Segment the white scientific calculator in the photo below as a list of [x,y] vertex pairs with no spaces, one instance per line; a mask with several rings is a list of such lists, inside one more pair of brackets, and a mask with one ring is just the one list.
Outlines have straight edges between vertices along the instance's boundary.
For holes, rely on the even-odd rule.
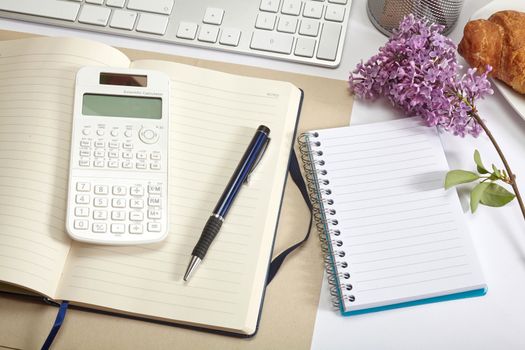
[[159,242],[166,237],[168,230],[168,207],[167,203],[168,181],[169,97],[169,78],[163,73],[146,70],[86,67],[78,71],[75,90],[66,225],[67,231],[73,239],[90,243],[123,245]]

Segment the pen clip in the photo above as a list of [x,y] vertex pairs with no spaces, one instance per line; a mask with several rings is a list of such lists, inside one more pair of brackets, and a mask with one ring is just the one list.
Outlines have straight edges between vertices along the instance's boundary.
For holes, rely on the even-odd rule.
[[253,164],[246,178],[245,183],[245,184],[249,184],[251,175],[252,173],[259,164],[268,147],[271,138],[268,137],[265,142],[262,149],[257,158]]

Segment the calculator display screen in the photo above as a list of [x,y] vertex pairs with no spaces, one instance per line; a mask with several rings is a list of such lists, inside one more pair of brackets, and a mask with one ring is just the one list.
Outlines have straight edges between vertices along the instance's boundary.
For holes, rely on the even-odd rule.
[[161,98],[151,97],[123,96],[117,95],[89,94],[83,94],[82,115],[95,116],[126,117],[131,118],[161,119],[162,111],[162,102]]

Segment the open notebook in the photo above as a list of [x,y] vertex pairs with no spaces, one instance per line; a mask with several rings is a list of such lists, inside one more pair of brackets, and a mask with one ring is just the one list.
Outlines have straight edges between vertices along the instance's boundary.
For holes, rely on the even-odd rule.
[[345,316],[388,308],[485,294],[486,286],[462,213],[456,191],[443,189],[444,178],[448,168],[443,149],[436,129],[423,126],[418,118],[409,118],[387,122],[313,131],[302,135],[301,149],[310,190],[316,205],[318,226],[327,258],[327,272],[335,301]]
[[[72,304],[130,315],[251,336],[256,331],[292,145],[303,92],[289,83],[244,77],[168,62],[147,60],[132,62],[121,52],[105,45],[78,39],[37,38],[0,43],[0,279],[5,289],[22,288],[56,300],[70,300]],[[71,241],[65,232],[68,163],[75,75],[80,67],[96,65],[150,69],[164,72],[171,77],[169,198],[170,224],[168,238],[160,244],[122,247],[89,245]],[[207,219],[259,123],[271,128],[271,144],[248,185],[241,192],[232,208],[229,216],[197,274],[187,285],[183,283],[182,277],[192,250]]]

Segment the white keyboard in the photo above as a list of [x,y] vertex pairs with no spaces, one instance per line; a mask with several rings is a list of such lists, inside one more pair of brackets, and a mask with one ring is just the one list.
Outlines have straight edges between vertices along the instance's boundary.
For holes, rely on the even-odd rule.
[[10,18],[74,28],[155,40],[166,42],[261,56],[333,68],[339,65],[349,17],[352,0],[150,0],[0,0],[0,16]]

